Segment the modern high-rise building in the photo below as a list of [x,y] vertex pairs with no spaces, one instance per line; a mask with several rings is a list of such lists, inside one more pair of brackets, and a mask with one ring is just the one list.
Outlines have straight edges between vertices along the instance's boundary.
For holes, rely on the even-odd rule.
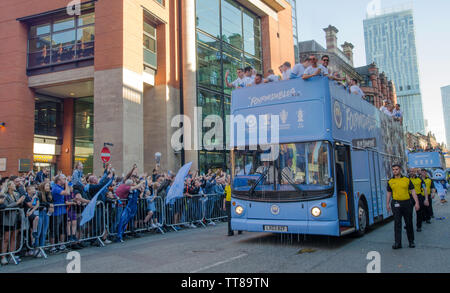
[[[260,71],[272,68],[276,71],[283,61],[294,61],[291,5],[285,0],[83,0],[80,7],[66,7],[78,1],[58,0],[1,0],[0,16],[0,175],[5,176],[49,166],[53,175],[59,170],[69,175],[76,162],[84,162],[86,174],[93,171],[98,173],[102,170],[101,151],[105,144],[110,146],[112,162],[118,174],[126,172],[135,162],[140,170],[151,172],[155,165],[155,152],[162,153],[161,166],[164,170],[177,170],[183,162],[193,162],[193,169],[226,168],[229,161],[227,151],[185,148],[179,151],[172,147],[172,138],[181,126],[173,127],[173,118],[181,114],[187,115],[194,126],[195,107],[202,107],[203,116],[214,114],[225,117],[229,112],[231,90],[224,85],[224,75],[227,70],[231,72],[230,80],[236,78],[236,69],[250,65]],[[202,125],[202,130],[205,134],[210,128]],[[224,122],[224,134],[229,133]],[[188,142],[186,131],[183,142]]]
[[290,4],[292,8],[292,18],[293,32],[294,44],[295,62],[298,63],[299,63],[300,59],[299,53],[299,43],[298,28],[297,9],[297,0],[287,0]]
[[403,8],[386,10],[386,11],[369,16],[364,21],[364,28],[366,55],[366,60],[368,64],[375,62],[383,73],[384,71],[395,83],[398,102],[401,106],[404,116],[404,124],[405,130],[415,133],[425,133],[425,125],[422,102],[419,77],[419,72],[416,49],[414,21],[412,8],[408,7],[407,9]]
[[444,115],[445,130],[446,136],[446,143],[447,147],[450,147],[450,114],[449,116],[450,110],[450,85],[441,88],[442,100],[442,107]]

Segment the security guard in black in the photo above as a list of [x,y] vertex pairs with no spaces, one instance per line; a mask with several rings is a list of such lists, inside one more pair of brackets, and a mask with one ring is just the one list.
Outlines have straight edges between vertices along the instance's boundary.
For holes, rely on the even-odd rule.
[[426,185],[424,181],[418,175],[418,170],[414,169],[413,173],[414,175],[410,177],[410,179],[413,184],[414,185],[416,194],[418,198],[418,202],[420,207],[420,209],[416,211],[416,220],[417,220],[416,224],[417,232],[421,232],[422,230],[422,224],[425,220],[426,222],[427,207],[429,206],[427,190],[426,189]]
[[394,176],[388,181],[387,188],[387,211],[389,212],[392,210],[394,217],[394,226],[395,242],[392,249],[398,249],[402,247],[402,217],[404,218],[406,226],[408,240],[409,242],[409,247],[413,248],[415,247],[414,240],[414,234],[412,218],[413,218],[412,209],[412,203],[409,192],[410,190],[416,203],[415,207],[417,211],[419,209],[417,196],[415,193],[414,186],[409,178],[402,176],[401,171],[401,166],[395,164],[392,168]]

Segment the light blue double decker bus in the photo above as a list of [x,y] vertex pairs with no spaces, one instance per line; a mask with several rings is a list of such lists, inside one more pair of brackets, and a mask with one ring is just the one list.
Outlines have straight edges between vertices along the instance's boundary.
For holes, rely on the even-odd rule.
[[[301,234],[340,236],[352,233],[363,235],[368,227],[391,216],[386,209],[386,184],[391,175],[391,167],[394,162],[406,166],[403,132],[401,125],[358,96],[350,93],[344,87],[325,77],[316,77],[309,80],[295,79],[234,90],[232,94],[230,138],[232,174],[232,218],[231,223],[233,230]],[[278,120],[278,143],[271,142],[272,126]],[[268,139],[264,147],[260,144],[262,133],[266,130]]]

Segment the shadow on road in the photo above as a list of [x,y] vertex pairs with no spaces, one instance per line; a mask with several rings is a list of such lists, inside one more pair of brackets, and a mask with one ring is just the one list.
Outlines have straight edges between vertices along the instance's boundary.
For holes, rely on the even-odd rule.
[[[297,247],[308,247],[318,249],[337,249],[347,244],[361,238],[353,234],[340,237],[317,235],[291,234],[283,234],[269,233],[263,234],[259,233],[255,233],[255,236],[239,241],[243,244],[255,244],[271,246],[272,245],[279,245]],[[369,229],[364,237],[369,236],[374,231],[381,228],[392,221],[392,218],[376,224]],[[247,234],[252,232],[246,232]]]
[[271,245],[277,245],[297,247],[312,247],[318,249],[336,249],[341,247],[345,245],[355,239],[355,237],[349,236],[342,237],[340,238],[331,236],[311,235],[289,234],[265,234],[263,235],[259,234],[256,236],[239,242],[243,243],[273,246]]

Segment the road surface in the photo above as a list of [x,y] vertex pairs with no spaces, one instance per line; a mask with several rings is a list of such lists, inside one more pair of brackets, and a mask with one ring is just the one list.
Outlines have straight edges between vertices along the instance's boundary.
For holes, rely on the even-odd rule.
[[[363,237],[359,238],[350,236],[342,238],[315,236],[282,235],[265,233],[245,233],[231,237],[226,236],[227,228],[226,223],[220,223],[214,227],[190,229],[162,234],[148,234],[141,238],[128,240],[123,243],[116,243],[103,247],[90,247],[79,251],[81,255],[81,273],[119,273],[123,272],[172,273],[268,273],[340,272],[365,273],[368,263],[367,254],[372,251],[378,251],[381,257],[381,272],[390,273],[431,273],[450,272],[450,209],[448,204],[441,206],[435,198],[434,206],[435,216],[431,224],[425,224],[421,233],[415,232],[416,242],[416,249],[406,248],[394,251],[391,247],[393,243],[393,220],[378,225]],[[64,273],[69,262],[65,259],[67,254],[50,255],[48,259],[24,258],[20,265],[8,265],[0,268],[0,272],[21,273],[48,273],[53,272]],[[403,234],[403,245],[407,244],[406,233]]]

